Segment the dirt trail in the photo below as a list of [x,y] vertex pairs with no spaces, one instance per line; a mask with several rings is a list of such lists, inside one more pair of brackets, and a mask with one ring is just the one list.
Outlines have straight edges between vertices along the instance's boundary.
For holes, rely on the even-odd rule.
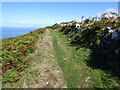
[[42,40],[41,37],[40,37],[37,42],[36,45],[37,48],[35,52],[27,57],[27,59],[30,59],[30,68],[27,70],[26,71],[23,77],[20,82],[24,83],[21,85],[23,86],[19,86],[17,87],[30,88],[64,88],[66,87],[66,83],[63,77],[63,73],[57,62],[56,57],[54,55],[53,41],[51,36],[50,35],[50,31],[48,28],[44,33],[43,38],[42,36]]

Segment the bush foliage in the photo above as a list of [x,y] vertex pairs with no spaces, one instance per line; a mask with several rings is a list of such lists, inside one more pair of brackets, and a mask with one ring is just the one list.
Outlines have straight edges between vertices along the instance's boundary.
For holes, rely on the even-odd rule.
[[[76,22],[75,20],[74,24],[70,25],[68,24],[72,22],[65,22],[69,25],[61,26],[60,25],[62,24],[56,24],[51,27],[52,29],[56,29],[61,32],[68,37],[70,41],[69,42],[70,45],[77,46],[77,47],[82,46],[91,49],[91,56],[89,61],[88,59],[88,65],[94,68],[98,68],[106,71],[106,70],[110,72],[115,76],[119,77],[120,79],[120,66],[119,68],[120,64],[120,17],[117,16],[117,15],[114,17],[108,17],[110,18],[105,17],[106,13],[105,13],[98,19],[93,18],[91,19],[87,19],[81,22]],[[76,28],[75,23],[80,23],[80,25],[83,26],[79,29]],[[116,39],[113,39],[115,33],[117,33]],[[112,15],[115,13],[111,13]],[[110,29],[107,28],[111,27],[110,28]],[[56,27],[57,26],[59,27]],[[113,32],[110,32],[111,31]]]

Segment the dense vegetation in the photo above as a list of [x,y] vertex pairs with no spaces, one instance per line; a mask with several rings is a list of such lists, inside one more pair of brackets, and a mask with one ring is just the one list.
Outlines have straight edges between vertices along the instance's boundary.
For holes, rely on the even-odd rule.
[[[58,63],[62,70],[64,74],[64,77],[67,83],[67,87],[70,88],[80,87],[82,88],[86,87],[86,88],[90,87],[91,88],[118,88],[120,84],[120,53],[120,17],[118,17],[116,13],[109,13],[114,16],[113,17],[106,18],[107,13],[104,14],[98,19],[95,17],[91,19],[85,19],[84,21],[80,22],[73,21],[69,22],[65,22],[58,24],[57,23],[52,26],[49,26],[45,28],[37,30],[21,36],[0,40],[0,46],[3,45],[0,49],[0,62],[2,62],[2,72],[3,70],[2,78],[3,88],[6,83],[13,83],[17,82],[20,78],[23,72],[29,65],[29,60],[25,57],[29,54],[34,52],[35,48],[35,43],[40,35],[45,31],[43,30],[50,28],[51,30],[51,35],[53,38],[53,44],[55,55],[55,57],[58,61]],[[76,27],[76,23],[80,25],[80,27]]]
[[[110,12],[113,16],[108,18],[104,16],[108,14],[107,13],[102,15],[100,19],[99,17],[99,20],[95,19],[96,18],[91,19],[87,19],[82,22],[80,22],[81,27],[79,29],[75,27],[78,22],[74,21],[61,23],[62,24],[55,24],[49,28],[56,30],[57,30],[63,34],[64,35],[66,35],[69,40],[69,45],[74,46],[76,47],[76,51],[77,50],[82,47],[87,48],[91,50],[91,53],[86,63],[87,63],[87,66],[89,66],[94,69],[100,69],[106,72],[107,73],[111,74],[112,76],[117,78],[119,82],[120,76],[120,17],[117,16],[117,14]],[[107,75],[104,76],[103,81],[104,81],[106,77],[107,79]],[[114,38],[114,34],[116,33],[116,38]],[[72,25],[69,24],[72,23]],[[63,23],[64,25],[64,26],[62,25]],[[103,86],[106,87],[108,86]],[[109,77],[111,77],[110,75]],[[115,16],[117,17],[114,17]],[[99,88],[99,85],[98,86]]]
[[96,68],[92,68],[87,65],[87,61],[91,59],[90,58],[91,50],[85,47],[81,46],[78,47],[80,48],[76,50],[76,46],[70,46],[69,43],[69,38],[68,38],[60,32],[56,30],[54,31],[52,31],[53,43],[54,41],[53,45],[55,50],[55,54],[59,65],[63,71],[64,75],[64,77],[67,83],[67,87],[70,88],[101,88],[114,88],[119,86],[118,81],[118,79],[114,77],[108,72],[106,72],[102,70]]
[[27,68],[29,63],[28,64],[29,60],[26,60],[25,57],[26,56],[30,53],[34,52],[35,48],[35,45],[34,45],[40,34],[43,33],[44,29],[45,28],[41,29],[40,29],[29,33],[21,36],[11,38],[3,39],[2,42],[2,48],[0,50],[1,50],[0,52],[0,56],[2,59],[2,73],[3,71],[2,79],[3,85],[6,83],[14,83],[19,80],[19,79],[21,76],[21,72],[24,71],[25,68]]

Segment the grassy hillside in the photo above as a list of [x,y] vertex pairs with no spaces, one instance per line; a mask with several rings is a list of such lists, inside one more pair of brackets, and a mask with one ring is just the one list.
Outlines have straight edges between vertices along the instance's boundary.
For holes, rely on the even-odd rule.
[[90,59],[92,51],[88,48],[81,46],[80,45],[78,50],[78,46],[70,46],[69,43],[69,38],[57,30],[58,31],[52,31],[51,34],[53,38],[53,43],[55,51],[55,55],[56,55],[58,62],[63,71],[64,75],[64,77],[67,83],[67,87],[70,88],[76,88],[74,87],[81,88],[115,88],[119,86],[118,83],[119,82],[118,78],[114,77],[110,72],[106,72],[102,70],[96,68],[92,68],[88,65],[87,64],[88,61],[90,61]]
[[24,35],[12,38],[3,39],[1,42],[2,44],[2,48],[0,50],[1,50],[0,52],[0,56],[2,59],[2,69],[3,75],[2,79],[3,85],[3,87],[5,83],[14,83],[19,80],[19,79],[21,76],[21,72],[23,72],[25,68],[27,68],[29,60],[26,60],[25,57],[26,56],[30,53],[34,52],[35,48],[35,46],[34,45],[37,40],[39,36],[39,35],[43,33],[45,29],[43,28],[44,29],[40,29],[29,33]]
[[[115,19],[116,18],[111,17],[113,18],[109,19],[101,17],[101,19],[100,20],[96,20],[92,19],[93,20],[86,19],[83,23],[74,21],[75,22],[64,22],[64,27],[61,22],[61,24],[55,24],[49,28],[56,30],[60,32],[64,35],[66,35],[69,40],[69,45],[74,46],[76,46],[76,50],[80,48],[81,46],[85,48],[87,48],[91,50],[90,60],[87,61],[87,63],[90,67],[95,68],[96,68],[109,72],[113,74],[113,76],[120,78],[120,66],[120,46],[120,25],[119,23],[120,21],[116,19],[117,20],[113,22],[111,22],[111,19]],[[80,23],[81,27],[82,28],[78,29],[76,27],[76,23]],[[72,25],[69,24],[72,23]],[[111,29],[108,29],[109,28]]]
[[[81,72],[79,69],[86,67],[88,68],[87,71],[88,71],[87,76],[93,81],[89,83],[91,83],[95,88],[111,88],[120,87],[120,66],[119,68],[120,64],[120,17],[115,18],[113,17],[107,18],[103,15],[99,20],[93,19],[95,18],[89,19],[87,19],[81,22],[74,21],[68,22],[63,22],[59,24],[55,24],[52,26],[47,28],[53,29],[53,31],[57,32],[57,33],[53,34],[52,34],[54,42],[54,46],[56,51],[56,56],[58,57],[58,61],[60,65],[61,69],[62,68],[65,75],[66,80],[68,84],[68,87],[79,87],[78,85],[81,85],[79,86],[84,87],[85,83],[82,85],[80,81],[79,82],[80,78],[79,75]],[[64,35],[67,39],[66,43],[65,41],[64,43],[68,45],[68,46],[63,45],[62,47],[61,43],[56,42],[59,41],[60,38],[64,40]],[[80,26],[80,28],[75,27],[78,23]],[[58,33],[61,33],[61,36],[58,35],[59,37],[56,36],[57,34]],[[84,75],[86,75],[85,71],[81,73]],[[75,48],[71,51],[70,48],[69,47]],[[75,56],[79,57],[78,58],[78,60],[76,60]],[[82,61],[85,65],[81,65]],[[70,51],[73,53],[71,55]],[[78,52],[78,56],[76,55]],[[62,58],[63,60],[63,61],[61,60]],[[77,66],[77,67],[74,66],[78,65]]]
[[[3,87],[8,87],[6,86],[15,87],[13,86],[20,87],[47,87],[56,87],[79,88],[120,88],[120,21],[120,17],[115,18],[113,17],[107,18],[103,16],[98,20],[94,18],[92,19],[87,19],[81,22],[72,21],[70,22],[63,22],[59,24],[55,24],[52,26],[48,26],[48,27],[37,30],[24,35],[12,38],[4,39],[0,41],[0,46],[3,45],[0,49],[0,62],[2,62],[2,70],[3,74],[2,75],[2,79]],[[18,85],[15,85],[17,82],[18,81]],[[80,25],[77,28],[76,25]],[[62,85],[63,81],[65,85]],[[57,79],[61,79],[60,81]],[[55,84],[58,83],[59,85]],[[31,55],[31,57],[28,56]]]

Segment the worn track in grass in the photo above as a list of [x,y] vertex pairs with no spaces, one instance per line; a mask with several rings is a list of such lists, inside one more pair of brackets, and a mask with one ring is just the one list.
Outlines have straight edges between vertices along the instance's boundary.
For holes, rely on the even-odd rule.
[[88,53],[82,51],[79,53],[87,53],[86,54],[87,55],[83,55],[81,54],[81,57],[80,58],[76,58],[80,56],[76,56],[76,53],[74,49],[66,44],[67,43],[66,41],[68,40],[63,41],[63,39],[66,39],[62,36],[61,38],[60,34],[59,36],[57,31],[52,31],[51,34],[51,36],[53,36],[54,47],[56,54],[55,52],[57,59],[57,60],[59,64],[59,65],[62,69],[63,70],[65,79],[67,83],[67,87],[70,88],[89,88],[93,87],[92,85],[91,78],[88,67],[86,67],[86,65],[82,63],[83,62],[79,59],[81,58],[89,55]]
[[23,76],[19,82],[17,82],[16,87],[31,88],[64,88],[66,87],[66,83],[63,76],[62,70],[60,69],[55,56],[54,54],[53,43],[52,37],[50,35],[50,31],[51,30],[47,29],[46,30],[41,38],[41,35],[40,37],[36,43],[36,48],[35,52],[27,56],[26,59],[29,59],[30,63],[29,63],[30,65],[28,69],[27,69],[23,75]]

